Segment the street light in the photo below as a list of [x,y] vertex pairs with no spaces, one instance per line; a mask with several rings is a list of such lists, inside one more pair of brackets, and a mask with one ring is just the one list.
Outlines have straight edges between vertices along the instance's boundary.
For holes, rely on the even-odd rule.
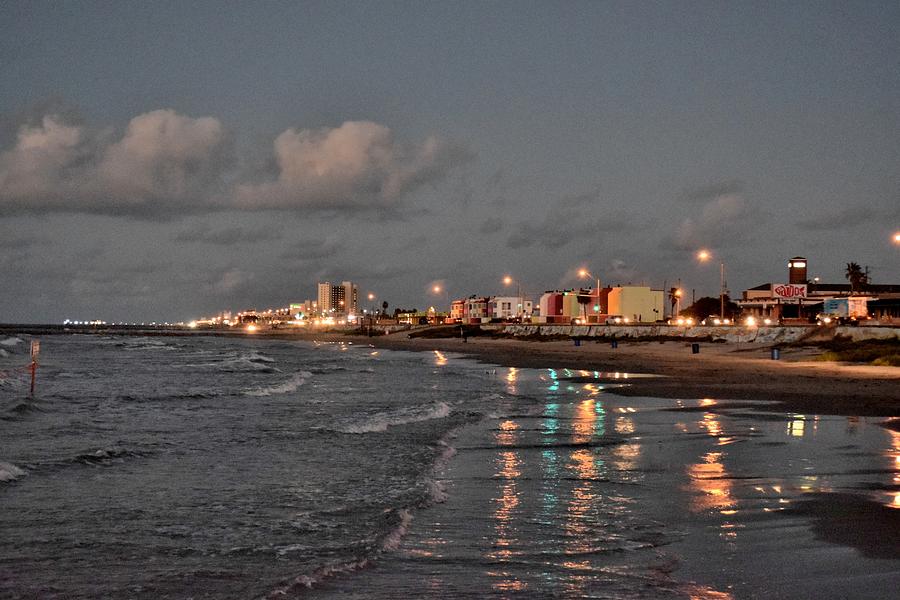
[[895,244],[900,245],[900,231],[899,231],[894,234],[892,239]]
[[[578,272],[578,276],[583,279],[585,278],[596,279],[596,286],[595,290],[597,298],[595,306],[595,312],[599,313],[600,309],[600,281],[599,277],[595,277],[585,268],[581,268]],[[587,320],[586,314],[585,316],[586,320]]]
[[524,309],[524,300],[521,289],[521,282],[513,279],[510,275],[503,276],[503,282],[505,286],[508,286],[515,282],[517,287],[516,300],[517,298],[516,317],[517,319],[521,320]]
[[[724,308],[725,304],[724,300],[726,292],[725,265],[723,261],[720,261],[720,319],[724,319]],[[712,257],[712,254],[709,250],[701,249],[696,254],[697,259],[702,263],[709,261]]]

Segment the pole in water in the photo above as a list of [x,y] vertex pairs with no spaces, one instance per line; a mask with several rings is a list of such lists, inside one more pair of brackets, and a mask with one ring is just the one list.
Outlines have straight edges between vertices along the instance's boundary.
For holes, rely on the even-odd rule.
[[37,340],[33,340],[31,344],[31,357],[32,361],[30,367],[31,376],[30,395],[34,395],[37,364],[37,360],[40,350],[40,342]]

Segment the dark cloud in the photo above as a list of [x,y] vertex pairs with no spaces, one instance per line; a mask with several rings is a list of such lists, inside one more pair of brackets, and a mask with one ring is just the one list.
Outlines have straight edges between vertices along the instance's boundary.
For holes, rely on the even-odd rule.
[[341,247],[339,243],[335,240],[315,239],[305,239],[292,243],[290,247],[281,254],[281,258],[288,260],[305,261],[332,257],[340,253]]
[[496,233],[502,230],[504,226],[504,223],[502,219],[498,217],[490,217],[481,222],[478,228],[478,232],[484,234],[491,234]]
[[227,246],[237,244],[248,244],[281,239],[283,235],[281,228],[270,226],[263,226],[254,228],[232,227],[217,229],[213,229],[206,225],[199,225],[193,228],[186,229],[178,233],[173,239],[180,242],[196,242]]
[[315,130],[286,130],[274,141],[274,151],[279,170],[277,180],[254,184],[240,184],[235,191],[236,206],[242,209],[336,210],[385,209],[395,208],[405,196],[423,185],[441,180],[456,166],[471,159],[471,154],[465,150],[431,137],[416,146],[397,143],[389,127],[366,121],[353,122],[349,121],[336,128]]
[[684,202],[708,202],[722,196],[739,195],[743,193],[745,187],[744,182],[737,180],[724,181],[688,190],[678,199]]
[[798,221],[796,225],[801,229],[809,231],[827,231],[838,230],[863,224],[872,222],[880,218],[875,211],[868,207],[863,207],[853,206],[836,212],[832,212],[824,214],[820,214],[810,218]]
[[586,194],[561,199],[549,211],[542,221],[528,221],[519,223],[507,241],[508,248],[517,249],[536,246],[544,247],[552,250],[561,248],[574,242],[588,240],[597,241],[602,235],[634,229],[634,225],[631,218],[621,212],[609,210],[598,207],[599,199],[597,194]]
[[675,228],[673,233],[661,241],[661,247],[666,250],[692,251],[705,247],[719,248],[732,245],[745,239],[756,229],[761,219],[760,212],[739,194],[729,193],[715,196],[705,202],[695,214],[683,218]]
[[210,203],[212,194],[220,191],[218,184],[230,161],[231,143],[219,121],[211,117],[193,118],[180,115],[171,110],[157,110],[132,118],[120,139],[114,139],[110,132],[91,131],[81,125],[73,125],[58,115],[46,115],[37,125],[21,125],[12,148],[0,154],[0,205],[6,214],[21,212],[82,212],[102,214],[164,217],[171,213],[195,211]]

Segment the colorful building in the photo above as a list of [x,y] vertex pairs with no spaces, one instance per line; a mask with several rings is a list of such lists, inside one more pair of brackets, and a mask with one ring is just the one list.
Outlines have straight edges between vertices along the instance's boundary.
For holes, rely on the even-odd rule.
[[607,299],[607,315],[620,315],[629,319],[633,322],[654,322],[663,318],[664,314],[664,290],[657,290],[642,286],[620,286],[609,289]]

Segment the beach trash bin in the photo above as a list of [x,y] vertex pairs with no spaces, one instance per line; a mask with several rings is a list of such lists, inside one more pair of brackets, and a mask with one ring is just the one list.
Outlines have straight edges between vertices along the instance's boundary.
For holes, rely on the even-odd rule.
[[700,344],[698,343],[693,343],[692,342],[691,347],[692,354],[698,354],[700,350]]
[[613,338],[611,341],[611,347],[612,349],[616,349],[618,346],[618,340],[617,340]]
[[577,347],[581,345],[581,340],[577,338],[574,338],[574,345]]
[[774,360],[779,360],[780,358],[780,348],[775,347],[771,349],[771,359]]

